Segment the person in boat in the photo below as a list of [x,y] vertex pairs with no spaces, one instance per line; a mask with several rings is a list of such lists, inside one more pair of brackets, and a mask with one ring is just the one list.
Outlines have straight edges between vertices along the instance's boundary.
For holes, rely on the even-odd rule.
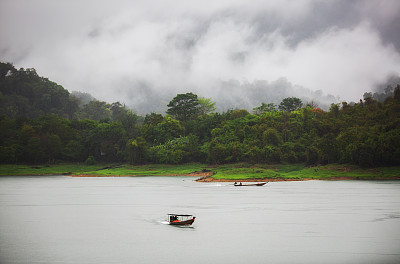
[[180,222],[178,218],[178,216],[175,216],[171,218],[172,221],[171,222],[175,223],[176,222]]

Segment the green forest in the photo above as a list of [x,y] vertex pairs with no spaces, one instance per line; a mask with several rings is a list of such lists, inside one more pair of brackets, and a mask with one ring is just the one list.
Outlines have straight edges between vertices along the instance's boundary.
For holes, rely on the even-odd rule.
[[392,88],[392,95],[380,101],[375,100],[371,93],[364,94],[364,98],[354,105],[344,102],[332,105],[325,111],[312,104],[308,104],[295,97],[284,98],[278,106],[266,101],[250,111],[245,109],[233,109],[221,113],[217,112],[212,98],[204,98],[192,93],[178,94],[170,100],[166,114],[150,113],[144,116],[140,116],[119,102],[109,103],[96,100],[85,102],[58,84],[38,75],[34,69],[16,69],[11,63],[0,63],[0,162],[11,164],[37,164],[65,162],[149,164],[179,164],[193,162],[213,164],[225,164],[243,162],[254,164],[267,163],[304,163],[310,165],[335,163],[352,164],[364,167],[392,166],[400,164],[400,84]]

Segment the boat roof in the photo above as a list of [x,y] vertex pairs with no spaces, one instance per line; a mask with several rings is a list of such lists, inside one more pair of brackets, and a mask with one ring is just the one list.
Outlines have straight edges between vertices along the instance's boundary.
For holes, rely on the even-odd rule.
[[169,214],[167,215],[181,216],[191,216],[193,215],[187,214]]

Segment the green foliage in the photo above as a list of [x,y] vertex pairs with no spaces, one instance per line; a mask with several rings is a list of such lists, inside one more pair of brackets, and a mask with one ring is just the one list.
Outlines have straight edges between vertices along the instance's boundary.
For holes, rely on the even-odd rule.
[[109,162],[121,161],[123,158],[123,153],[125,144],[128,139],[126,137],[126,132],[120,122],[113,122],[109,123],[98,123],[94,129],[89,130],[87,135],[85,138],[85,145],[91,154],[95,156],[95,158],[102,161]]
[[46,162],[52,164],[62,161],[83,162],[91,155],[97,162],[129,162],[133,164],[142,164],[150,162],[177,164],[188,162],[207,162],[213,164],[224,164],[246,162],[250,164],[269,163],[290,163],[304,162],[310,165],[338,163],[349,163],[364,167],[386,166],[400,164],[400,86],[385,91],[386,99],[376,101],[374,95],[366,94],[365,99],[355,104],[332,104],[329,111],[324,111],[310,104],[303,108],[300,98],[292,97],[283,99],[277,110],[274,104],[263,103],[250,114],[246,109],[230,110],[223,113],[212,113],[215,109],[215,103],[209,98],[198,98],[194,93],[178,94],[168,105],[167,117],[154,112],[142,118],[118,102],[111,104],[96,100],[89,95],[77,97],[89,99],[85,101],[71,95],[61,86],[38,75],[34,69],[15,69],[12,64],[0,63],[0,157],[2,163],[35,163]]
[[197,141],[197,137],[193,135],[188,135],[190,136],[176,138],[169,141],[163,144],[152,146],[149,151],[152,159],[155,163],[175,164],[179,164],[184,162],[188,162],[194,160],[198,157],[199,151]]
[[96,160],[95,160],[94,156],[91,155],[86,159],[85,164],[88,165],[94,165],[96,164]]
[[126,146],[131,164],[143,163],[144,162],[147,155],[147,151],[148,147],[147,148],[146,140],[142,137],[138,137],[134,139],[129,139]]
[[83,107],[80,111],[76,113],[76,117],[79,119],[89,119],[98,121],[103,120],[111,120],[113,113],[111,110],[111,105],[101,101],[94,100],[83,106]]
[[167,105],[169,108],[166,113],[181,121],[187,121],[197,116],[200,112],[200,104],[197,95],[194,94],[190,92],[190,93],[183,94],[179,94],[170,101],[168,105]]
[[15,118],[19,116],[25,116],[31,118],[36,118],[44,114],[52,113],[71,118],[78,107],[76,100],[69,97],[69,92],[59,85],[50,81],[46,78],[41,77],[36,73],[35,69],[23,69],[17,70],[9,63],[5,64],[0,62],[0,105],[2,106],[0,109],[0,115],[5,115],[11,118]]
[[62,150],[62,144],[59,136],[54,134],[52,134],[47,137],[46,148],[46,153],[48,154],[49,158],[49,160],[52,160],[53,162],[60,157]]
[[282,144],[282,140],[281,136],[276,129],[272,128],[269,128],[264,131],[263,130],[262,138],[263,136],[263,141],[266,145],[279,146]]
[[400,102],[400,85],[398,84],[395,89],[394,92],[394,96],[392,97],[396,100],[398,101],[396,102]]
[[30,137],[28,141],[25,150],[25,158],[33,163],[42,162],[44,157],[44,152],[42,148],[40,138],[36,137]]
[[256,115],[260,115],[265,113],[268,112],[276,111],[276,107],[274,103],[270,103],[266,104],[267,103],[262,103],[261,106],[254,108],[253,109],[253,113]]
[[302,103],[301,99],[294,97],[290,97],[288,98],[284,98],[281,103],[280,103],[278,108],[282,111],[291,112],[296,110],[302,107],[303,104]]
[[199,109],[199,113],[200,115],[209,114],[213,113],[216,109],[215,105],[216,103],[211,101],[211,98],[198,97]]
[[160,114],[154,113],[150,113],[152,114],[147,114],[144,120],[144,125],[150,125],[154,126],[160,123],[164,120],[163,116]]
[[85,152],[83,144],[80,141],[76,140],[69,140],[66,144],[63,150],[63,154],[64,160],[69,161],[83,161]]
[[176,120],[169,116],[165,116],[161,122],[149,122],[144,124],[141,129],[141,134],[146,140],[148,142],[155,145],[159,144],[163,144],[168,141],[172,140],[185,134],[185,128],[180,121]]
[[231,116],[232,119],[235,119],[243,117],[249,114],[249,112],[245,109],[238,109],[240,110],[236,110],[232,111]]
[[15,151],[13,147],[11,146],[6,147],[4,146],[0,146],[0,159],[1,163],[13,163],[15,160]]

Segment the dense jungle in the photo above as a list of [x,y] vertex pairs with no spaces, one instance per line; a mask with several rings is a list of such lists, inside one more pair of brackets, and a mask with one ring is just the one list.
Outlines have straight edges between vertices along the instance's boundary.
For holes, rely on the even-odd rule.
[[387,87],[387,95],[367,93],[356,103],[332,103],[329,109],[320,109],[316,102],[303,102],[297,97],[287,97],[278,105],[266,102],[251,109],[233,109],[218,113],[212,98],[200,97],[193,93],[178,94],[170,100],[166,113],[149,113],[144,116],[139,115],[119,102],[110,103],[96,100],[91,95],[83,93],[71,93],[60,85],[38,75],[35,69],[16,69],[11,63],[0,63],[0,163],[54,164],[59,162],[114,163],[149,164],[178,164],[194,162],[213,164],[223,164],[245,162],[252,164],[269,163],[304,163],[311,165],[335,163],[352,164],[364,167],[390,166],[400,164],[400,85]]

